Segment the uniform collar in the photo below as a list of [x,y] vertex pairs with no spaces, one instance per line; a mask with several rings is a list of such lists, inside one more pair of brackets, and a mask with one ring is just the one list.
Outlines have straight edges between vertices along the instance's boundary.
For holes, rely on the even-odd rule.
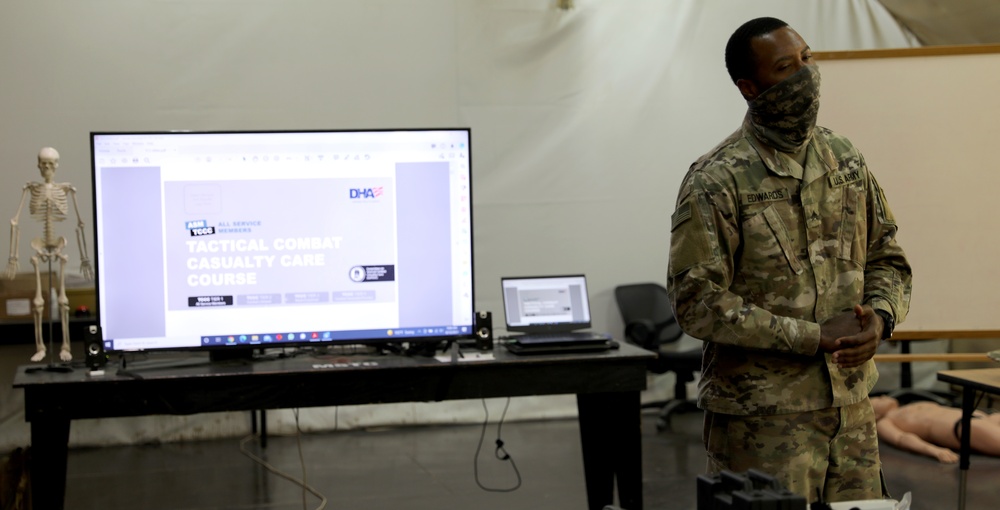
[[814,133],[806,147],[807,153],[805,168],[795,165],[784,164],[783,158],[777,156],[775,149],[765,144],[756,137],[750,127],[749,113],[742,124],[742,135],[754,149],[767,169],[772,173],[785,177],[792,177],[802,181],[806,184],[834,171],[838,168],[837,162],[832,150],[824,137],[818,136]]

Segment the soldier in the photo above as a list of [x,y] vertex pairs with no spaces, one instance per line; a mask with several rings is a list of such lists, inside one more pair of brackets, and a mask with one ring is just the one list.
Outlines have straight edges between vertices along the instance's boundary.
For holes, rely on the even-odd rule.
[[868,395],[878,376],[872,358],[879,344],[908,313],[912,270],[895,240],[896,224],[883,192],[857,149],[845,138],[817,125],[820,74],[807,43],[782,20],[760,17],[743,24],[729,39],[724,57],[730,76],[749,105],[741,128],[692,165],[681,186],[672,219],[668,287],[674,312],[685,332],[704,341],[702,378],[699,384],[699,406],[705,410],[704,438],[710,472],[756,469],[776,476],[787,488],[811,500],[850,501],[884,497],[874,413]]

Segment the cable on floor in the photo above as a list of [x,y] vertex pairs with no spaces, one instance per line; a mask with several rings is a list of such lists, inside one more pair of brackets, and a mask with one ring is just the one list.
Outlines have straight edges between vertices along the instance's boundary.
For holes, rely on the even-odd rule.
[[296,437],[298,445],[299,457],[303,475],[303,480],[297,479],[275,467],[262,458],[249,451],[245,446],[249,441],[257,437],[255,434],[249,434],[240,441],[240,452],[272,473],[289,481],[303,488],[303,508],[306,508],[306,504],[307,492],[320,499],[320,505],[314,510],[322,510],[326,508],[328,499],[316,489],[306,482],[306,471],[301,443],[301,429],[299,428],[298,409],[294,409],[294,413],[296,426]]
[[482,490],[492,492],[512,492],[520,488],[522,481],[520,473],[512,456],[505,450],[501,435],[502,425],[506,414],[510,404],[511,398],[507,397],[503,412],[497,426],[497,438],[495,442],[496,446],[494,453],[495,458],[501,461],[509,462],[516,477],[516,482],[513,487],[503,488],[498,488],[486,487],[480,480],[478,467],[480,454],[485,438],[487,428],[489,421],[489,411],[484,398],[482,401],[485,415],[478,444],[476,450],[474,458],[474,475],[476,483]]

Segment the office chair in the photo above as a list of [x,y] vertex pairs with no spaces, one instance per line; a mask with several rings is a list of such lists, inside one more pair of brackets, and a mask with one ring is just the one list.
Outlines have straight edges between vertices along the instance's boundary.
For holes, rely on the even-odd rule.
[[659,431],[669,428],[671,414],[698,410],[695,401],[688,399],[686,384],[694,380],[694,374],[701,371],[702,349],[698,348],[682,351],[669,350],[664,347],[681,339],[683,333],[673,314],[665,287],[656,283],[641,283],[622,285],[615,287],[615,298],[625,326],[625,340],[653,352],[658,355],[648,368],[650,372],[658,374],[673,372],[676,376],[673,398],[667,401],[648,404],[642,407],[662,407],[657,424]]

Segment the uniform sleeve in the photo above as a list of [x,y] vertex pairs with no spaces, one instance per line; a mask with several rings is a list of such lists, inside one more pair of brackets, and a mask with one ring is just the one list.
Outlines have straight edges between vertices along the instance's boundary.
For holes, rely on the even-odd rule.
[[777,315],[752,304],[730,291],[734,276],[736,253],[740,248],[740,221],[734,193],[721,183],[702,172],[690,172],[682,185],[671,223],[671,243],[668,267],[668,290],[675,315],[684,331],[693,337],[708,341],[739,346],[744,348],[796,353],[810,356],[815,355],[819,347],[820,329],[817,323]]
[[908,312],[912,283],[912,272],[903,250],[895,240],[897,225],[883,191],[872,174],[867,172],[868,178],[868,241],[864,283],[864,301],[872,306],[876,310],[880,309],[891,313],[897,324],[903,322]]

